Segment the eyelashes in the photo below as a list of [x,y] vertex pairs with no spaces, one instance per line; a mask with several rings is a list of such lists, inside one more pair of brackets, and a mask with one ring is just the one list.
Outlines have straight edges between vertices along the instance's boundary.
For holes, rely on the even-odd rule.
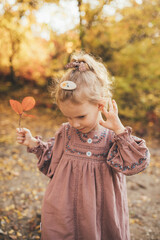
[[[82,119],[86,117],[86,115],[82,115],[84,116],[79,116],[76,118],[81,119]],[[70,120],[72,119],[70,117],[66,117]]]

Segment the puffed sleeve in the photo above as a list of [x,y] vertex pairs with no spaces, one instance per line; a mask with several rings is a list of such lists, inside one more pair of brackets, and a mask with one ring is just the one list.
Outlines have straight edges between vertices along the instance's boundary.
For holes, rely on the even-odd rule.
[[42,141],[42,138],[38,136],[36,137],[38,140],[38,144],[37,146],[33,148],[29,148],[28,146],[27,150],[28,152],[36,154],[38,161],[37,165],[40,171],[44,174],[51,178],[52,178],[60,160],[63,153],[64,145],[63,147],[64,137],[64,129],[63,124],[57,132],[56,131],[55,137],[51,138],[47,141],[46,142]]
[[126,175],[133,175],[138,173],[142,171],[149,165],[150,159],[150,154],[148,148],[146,147],[145,140],[139,138],[132,135],[131,134],[132,130],[131,127],[126,127],[124,132],[120,134],[116,135],[117,134],[113,134],[112,140],[110,140],[111,144],[110,150],[109,150],[107,158],[107,164],[111,166],[115,170],[122,173]]

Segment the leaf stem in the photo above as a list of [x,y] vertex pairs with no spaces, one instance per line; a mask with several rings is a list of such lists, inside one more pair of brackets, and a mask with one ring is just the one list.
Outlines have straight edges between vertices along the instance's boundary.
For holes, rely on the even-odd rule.
[[21,122],[22,114],[19,114],[19,127],[21,131]]

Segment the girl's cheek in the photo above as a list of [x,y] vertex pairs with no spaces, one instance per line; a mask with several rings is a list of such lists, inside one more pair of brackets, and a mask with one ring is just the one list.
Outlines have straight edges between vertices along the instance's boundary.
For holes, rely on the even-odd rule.
[[68,119],[69,124],[72,125],[72,123],[70,119]]
[[86,122],[86,119],[84,119],[79,122],[82,124],[86,124],[87,120]]

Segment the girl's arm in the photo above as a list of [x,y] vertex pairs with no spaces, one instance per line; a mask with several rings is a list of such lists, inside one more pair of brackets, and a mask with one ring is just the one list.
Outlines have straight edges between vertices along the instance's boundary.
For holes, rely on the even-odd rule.
[[115,170],[115,171],[120,172],[126,175],[133,175],[138,173],[144,170],[149,165],[150,159],[150,154],[148,148],[147,148],[144,140],[139,138],[132,135],[131,134],[132,129],[130,127],[126,127],[123,133],[119,134],[118,135],[113,133],[112,137],[110,138],[112,143],[112,144],[108,153],[107,160],[106,159],[107,164]]
[[19,143],[27,146],[27,151],[36,155],[38,159],[38,161],[37,165],[40,171],[44,174],[51,178],[52,178],[60,160],[61,156],[63,152],[63,139],[62,141],[63,126],[61,126],[59,130],[55,135],[56,136],[52,138],[47,141],[46,142],[42,141],[42,138],[38,136],[34,138],[29,130],[25,128],[21,129],[17,129],[17,142]]
[[129,127],[125,128],[121,122],[118,116],[118,109],[117,105],[115,101],[110,99],[109,102],[109,109],[108,111],[104,109],[102,110],[107,120],[105,121],[100,121],[100,124],[105,127],[113,131],[113,134],[110,140],[112,143],[111,147],[108,154],[107,160],[107,164],[109,165],[117,171],[122,173],[126,175],[132,175],[140,172],[144,170],[148,165],[150,160],[150,156],[148,148],[147,148],[144,140],[131,135],[131,128]]
[[99,121],[100,125],[104,126],[104,127],[114,131],[116,134],[120,134],[120,133],[124,132],[125,128],[121,122],[118,115],[118,108],[116,103],[115,100],[113,100],[109,99],[109,108],[107,111],[104,107],[101,109],[103,114],[105,115],[106,119],[106,121],[102,120]]
[[38,137],[33,137],[29,129],[25,128],[17,128],[17,142],[20,144],[27,146],[27,151],[31,153],[34,153],[38,159],[38,167],[42,173],[43,172],[46,176],[50,165],[51,159],[51,150],[53,146],[54,142],[54,139],[52,139],[47,142],[43,142],[41,137],[37,136]]

